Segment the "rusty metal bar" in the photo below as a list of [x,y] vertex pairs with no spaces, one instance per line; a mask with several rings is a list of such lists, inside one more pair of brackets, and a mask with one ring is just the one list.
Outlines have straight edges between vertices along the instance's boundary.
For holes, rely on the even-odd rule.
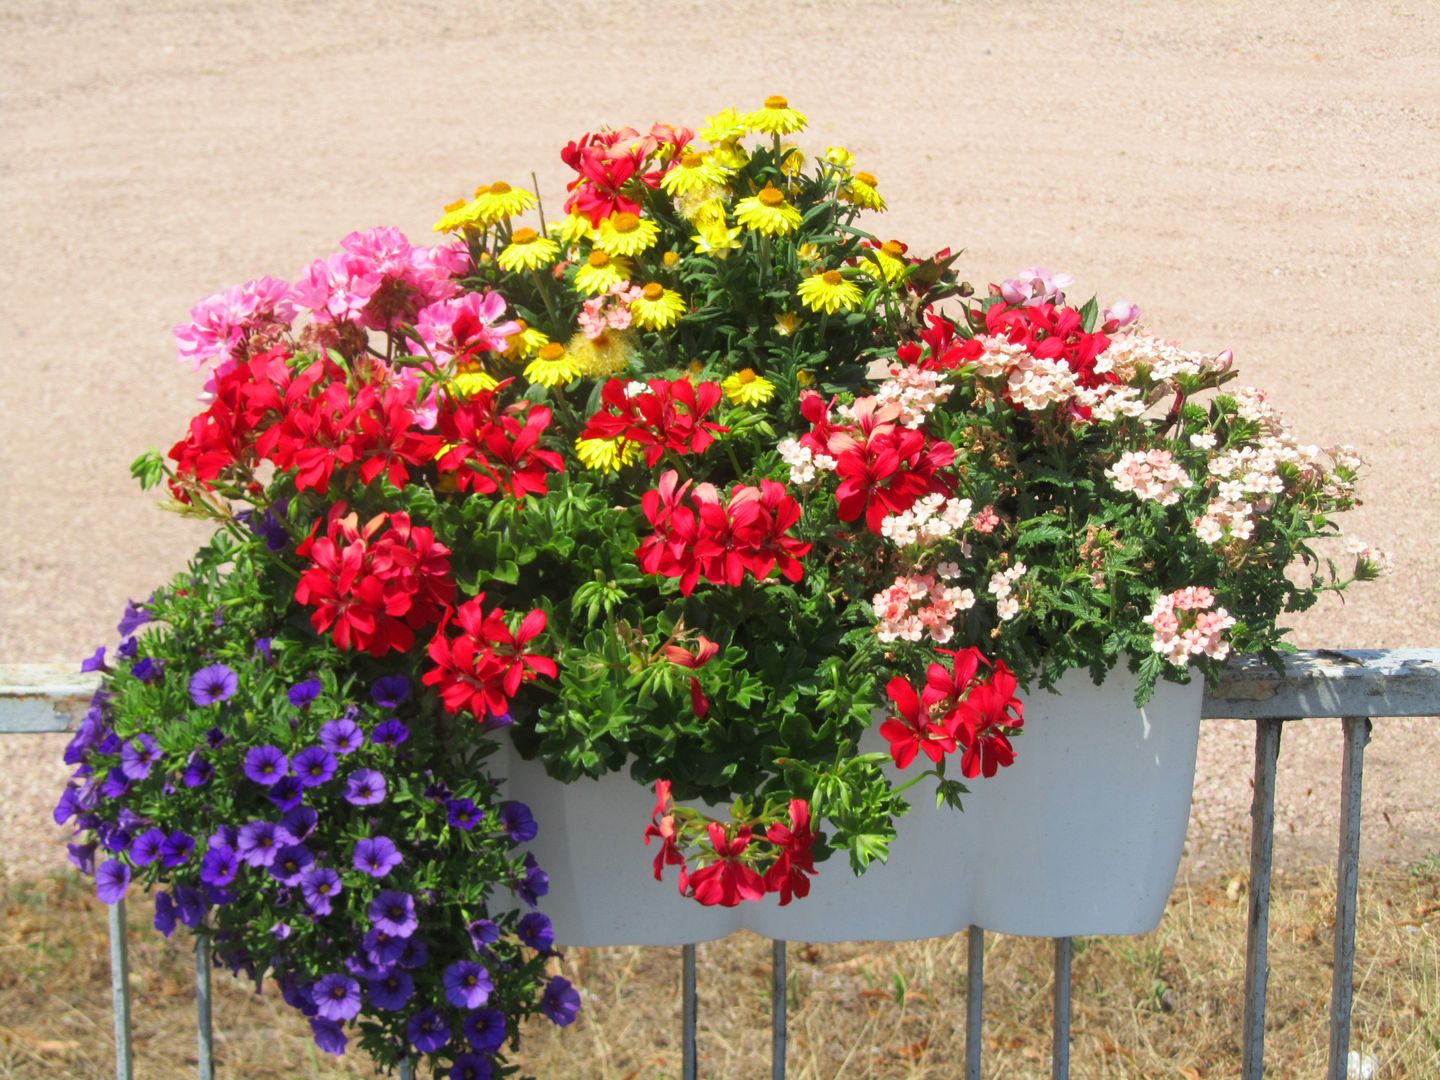
[[771,1010],[772,1040],[772,1061],[771,1074],[772,1080],[785,1080],[786,1071],[788,982],[787,969],[786,941],[775,939],[772,943],[772,995]]
[[682,947],[682,1080],[698,1080],[697,1031],[698,1006],[696,988],[696,945],[689,944]]
[[965,1080],[980,1080],[981,1075],[983,1002],[984,932],[980,927],[972,925],[968,930],[965,1066]]
[[1241,1080],[1263,1080],[1264,1024],[1268,975],[1268,925],[1273,854],[1274,806],[1276,768],[1284,719],[1268,718],[1257,721],[1254,784],[1251,814],[1252,822],[1247,938],[1243,1011]]
[[1071,972],[1073,952],[1073,940],[1069,937],[1055,938],[1052,1053],[1052,1080],[1068,1080],[1071,1018]]
[[128,947],[125,902],[123,898],[108,907],[108,917],[117,1080],[133,1080],[133,1056],[131,1038],[131,1007],[129,983]]
[[1369,742],[1372,726],[1369,718],[1352,716],[1342,719],[1344,736],[1339,841],[1329,1044],[1328,1080],[1346,1080],[1348,1069],[1349,1035],[1353,1002],[1353,973],[1354,969],[1364,748]]

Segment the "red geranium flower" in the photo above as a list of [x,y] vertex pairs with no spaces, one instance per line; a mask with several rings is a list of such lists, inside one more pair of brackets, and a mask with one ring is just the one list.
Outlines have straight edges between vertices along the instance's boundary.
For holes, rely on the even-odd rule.
[[547,494],[547,473],[565,470],[561,454],[541,447],[538,440],[553,418],[551,409],[524,401],[500,411],[494,391],[483,391],[441,413],[439,424],[443,442],[448,447],[437,463],[441,473],[455,473],[457,487],[480,494],[505,492],[522,501],[526,494]]
[[645,447],[646,463],[653,468],[668,449],[682,455],[703,453],[714,440],[714,435],[729,429],[705,418],[721,399],[723,392],[719,384],[707,381],[696,386],[687,378],[668,380],[657,378],[649,380],[646,391],[630,396],[625,380],[611,379],[603,386],[601,396],[602,408],[589,419],[581,435],[584,439],[622,439]]
[[652,838],[658,838],[662,844],[654,859],[653,866],[655,880],[662,881],[664,868],[670,865],[679,865],[679,891],[682,896],[688,892],[689,877],[685,858],[678,845],[674,815],[667,813],[671,799],[671,782],[663,779],[655,784],[656,802],[651,823],[644,831],[644,842],[648,846]]
[[694,898],[704,906],[734,907],[742,900],[757,900],[764,896],[765,890],[763,879],[753,868],[742,861],[741,857],[750,844],[752,833],[748,826],[739,826],[733,839],[727,838],[724,827],[715,821],[706,826],[717,859],[689,875]]
[[809,877],[817,874],[811,852],[816,835],[811,827],[808,803],[800,799],[791,799],[789,806],[789,828],[777,823],[770,826],[765,838],[782,850],[763,878],[767,891],[779,893],[779,906],[786,906],[794,895],[803,898],[808,895],[810,884]]
[[1012,764],[1016,756],[1007,734],[1023,726],[1023,703],[1013,695],[1018,683],[1003,661],[997,661],[991,677],[971,690],[965,701],[958,706],[957,738],[965,748],[961,762],[962,772],[968,779],[983,774],[987,778],[994,776],[998,769]]
[[516,631],[511,631],[499,606],[486,613],[483,609],[483,592],[460,606],[453,614],[461,633],[452,639],[445,635],[451,619],[443,620],[426,651],[435,666],[423,675],[422,683],[439,687],[438,693],[447,712],[467,711],[480,720],[487,714],[498,717],[508,714],[510,702],[523,684],[542,675],[554,679],[558,670],[553,659],[524,651],[524,647],[546,629],[545,611],[536,608],[525,615]]
[[938,762],[946,754],[954,751],[957,745],[954,733],[939,725],[930,722],[928,709],[923,709],[920,699],[906,679],[896,675],[887,684],[886,691],[900,716],[887,719],[880,727],[880,733],[890,744],[890,751],[897,768],[906,769],[922,749],[932,762]]

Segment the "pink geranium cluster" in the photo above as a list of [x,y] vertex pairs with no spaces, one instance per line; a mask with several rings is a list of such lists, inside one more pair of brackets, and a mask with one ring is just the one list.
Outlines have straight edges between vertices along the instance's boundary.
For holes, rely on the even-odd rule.
[[1163,655],[1171,664],[1184,667],[1194,657],[1204,655],[1216,660],[1224,660],[1231,648],[1222,638],[1224,631],[1233,626],[1236,620],[1223,608],[1214,608],[1215,598],[1211,590],[1202,586],[1191,586],[1158,597],[1153,611],[1143,620],[1153,628],[1152,650]]
[[229,361],[269,347],[277,336],[290,328],[297,313],[291,286],[287,282],[264,276],[238,286],[231,286],[202,300],[191,309],[191,323],[174,327],[178,360],[191,363],[196,370],[211,360]]
[[627,282],[618,282],[606,292],[586,300],[577,319],[578,326],[588,339],[595,340],[601,338],[608,330],[621,331],[629,328],[632,323],[631,303],[641,296],[642,289]]
[[350,233],[341,243],[341,251],[311,264],[301,275],[294,287],[294,299],[312,311],[317,322],[354,323],[366,329],[387,331],[415,321],[421,308],[455,295],[461,288],[455,278],[470,266],[470,256],[462,244],[454,243],[429,247],[412,245],[398,228],[384,227]]

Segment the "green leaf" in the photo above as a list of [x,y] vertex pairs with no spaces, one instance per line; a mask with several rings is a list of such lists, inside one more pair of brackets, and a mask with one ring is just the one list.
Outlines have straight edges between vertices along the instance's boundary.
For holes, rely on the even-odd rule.
[[138,480],[143,490],[149,490],[159,484],[166,474],[166,469],[163,459],[158,451],[152,448],[148,450],[135,459],[130,466],[130,475]]
[[1083,327],[1086,333],[1093,332],[1097,321],[1099,311],[1097,299],[1093,297],[1083,305],[1080,311]]

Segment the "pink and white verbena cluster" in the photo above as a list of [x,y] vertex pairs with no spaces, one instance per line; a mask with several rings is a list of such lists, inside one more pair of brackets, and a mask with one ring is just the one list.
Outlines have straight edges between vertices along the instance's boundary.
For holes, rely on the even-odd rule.
[[1193,658],[1205,656],[1218,661],[1229,655],[1230,647],[1221,635],[1237,621],[1222,607],[1215,607],[1215,597],[1207,587],[1191,586],[1159,597],[1152,612],[1144,620],[1154,631],[1152,650],[1161,655],[1170,663],[1179,667],[1187,666]]

